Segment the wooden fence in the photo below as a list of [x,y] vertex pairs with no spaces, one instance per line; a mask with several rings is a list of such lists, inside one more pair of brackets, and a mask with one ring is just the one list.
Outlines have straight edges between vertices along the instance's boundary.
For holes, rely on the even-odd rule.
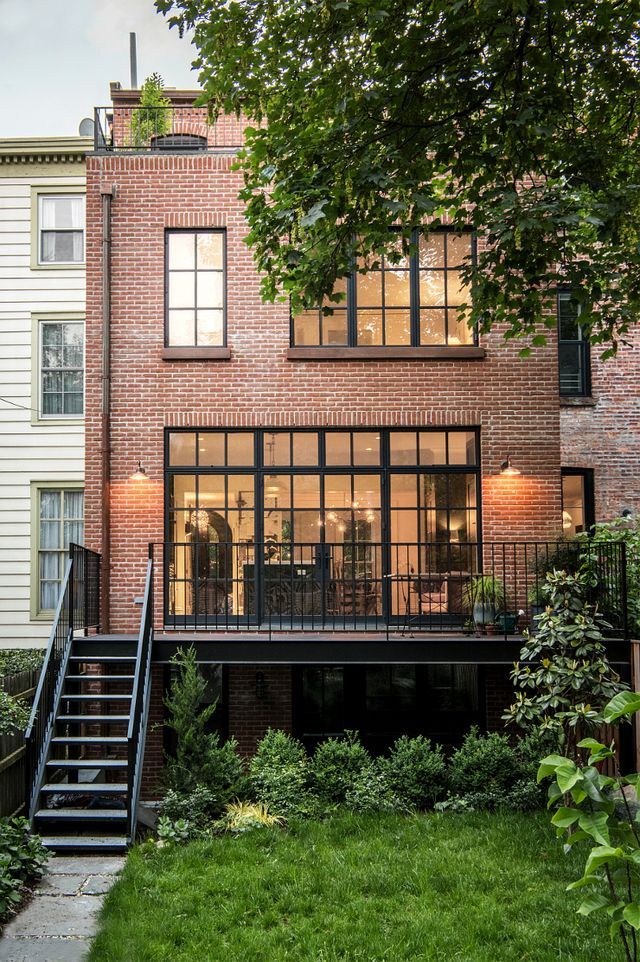
[[[0,817],[19,813],[25,804],[26,784],[24,733],[20,732],[14,735],[0,736]],[[39,669],[31,669],[0,678],[0,688],[12,695],[22,698],[26,703],[31,704],[37,683],[39,673]]]

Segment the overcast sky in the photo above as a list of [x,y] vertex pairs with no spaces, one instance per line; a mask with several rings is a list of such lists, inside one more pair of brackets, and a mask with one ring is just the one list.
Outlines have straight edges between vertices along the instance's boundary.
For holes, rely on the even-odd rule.
[[0,138],[23,136],[61,136],[77,134],[80,119],[93,115],[93,107],[109,104],[109,82],[118,81],[125,87],[129,87],[129,32],[137,32],[138,62],[138,83],[153,72],[159,72],[168,86],[186,89],[197,87],[197,74],[190,68],[195,51],[187,39],[181,40],[175,28],[170,30],[165,19],[156,13],[153,0],[0,0]]

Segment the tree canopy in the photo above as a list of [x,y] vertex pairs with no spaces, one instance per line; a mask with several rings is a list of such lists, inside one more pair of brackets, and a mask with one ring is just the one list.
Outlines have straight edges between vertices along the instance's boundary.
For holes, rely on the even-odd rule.
[[572,288],[591,338],[610,355],[638,318],[640,305],[640,144],[637,134],[640,107],[639,0],[317,0],[156,0],[156,6],[179,30],[193,30],[204,100],[214,112],[242,113],[249,121],[246,146],[240,157],[251,244],[263,276],[264,298],[291,297],[293,307],[319,304],[337,279],[352,272],[355,258],[389,251],[392,227],[400,228],[409,252],[412,232],[420,225],[473,229],[482,241],[476,263],[465,265],[466,278],[473,283],[472,320],[483,332],[501,324],[507,337],[525,337],[525,349],[545,341],[544,329],[557,323],[550,309],[558,285]]

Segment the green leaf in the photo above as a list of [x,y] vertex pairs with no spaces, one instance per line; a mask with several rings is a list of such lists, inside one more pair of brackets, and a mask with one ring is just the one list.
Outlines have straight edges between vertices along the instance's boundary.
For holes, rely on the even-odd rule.
[[587,896],[580,905],[577,911],[579,915],[587,916],[593,912],[604,908],[610,904],[609,898],[602,894],[594,893]]
[[625,922],[626,922],[636,930],[640,929],[640,905],[636,902],[631,902],[623,909],[623,917]]
[[550,775],[554,774],[559,767],[567,764],[570,760],[563,756],[556,754],[551,754],[553,755],[546,756],[540,763],[537,775],[537,779],[538,783]]
[[609,701],[604,710],[604,718],[607,723],[612,723],[621,718],[634,714],[640,710],[640,694],[627,691],[623,691],[618,693]]
[[622,857],[622,849],[616,848],[606,845],[593,848],[588,857],[585,867],[584,878],[591,876],[601,867],[611,861]]
[[578,821],[580,828],[601,845],[608,846],[610,842],[608,827],[608,818],[606,812],[598,812],[594,813],[582,813]]
[[580,818],[581,813],[578,809],[566,807],[561,807],[554,815],[551,820],[551,823],[555,826],[561,828],[567,828],[574,824]]

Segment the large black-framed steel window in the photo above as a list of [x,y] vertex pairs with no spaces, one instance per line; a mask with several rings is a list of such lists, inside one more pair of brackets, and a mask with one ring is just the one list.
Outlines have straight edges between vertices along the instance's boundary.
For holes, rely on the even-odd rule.
[[573,298],[571,290],[560,290],[557,295],[559,374],[560,395],[571,397],[587,397],[591,395],[590,345],[579,322],[580,312],[580,304]]
[[[426,609],[445,613],[447,591],[459,590],[451,581],[445,587],[443,573],[459,572],[457,582],[476,567],[475,550],[479,529],[479,435],[475,429],[251,430],[179,430],[166,431],[166,541],[169,545],[167,604],[168,616],[197,617],[200,612],[224,618],[257,618],[286,609],[301,617],[340,615],[370,618],[417,615]],[[425,579],[416,586],[415,574]]]
[[226,342],[226,235],[224,230],[198,230],[168,229],[165,233],[165,346],[170,347],[203,347],[224,346]]
[[311,749],[324,738],[342,735],[345,730],[357,730],[366,746],[374,752],[386,751],[400,735],[427,735],[439,743],[451,746],[457,744],[472,725],[482,723],[480,671],[476,665],[439,664],[435,665],[388,665],[360,666],[341,665],[297,667],[293,674],[293,733]]
[[594,474],[593,469],[581,468],[562,468],[562,524],[564,537],[572,537],[579,533],[590,530],[595,523],[594,488]]
[[[382,255],[370,259],[368,272],[362,273],[356,269],[350,277],[339,280],[333,292],[346,295],[342,300],[326,299],[322,306],[309,309],[292,318],[291,343],[293,347],[469,346],[477,343],[477,333],[469,327],[461,305],[470,303],[471,296],[462,279],[461,266],[476,259],[476,238],[472,232],[455,233],[446,229],[428,233],[414,232],[412,239],[415,252],[407,255],[402,252],[401,241],[397,241],[397,258]],[[360,261],[357,268],[364,268],[366,262]]]

